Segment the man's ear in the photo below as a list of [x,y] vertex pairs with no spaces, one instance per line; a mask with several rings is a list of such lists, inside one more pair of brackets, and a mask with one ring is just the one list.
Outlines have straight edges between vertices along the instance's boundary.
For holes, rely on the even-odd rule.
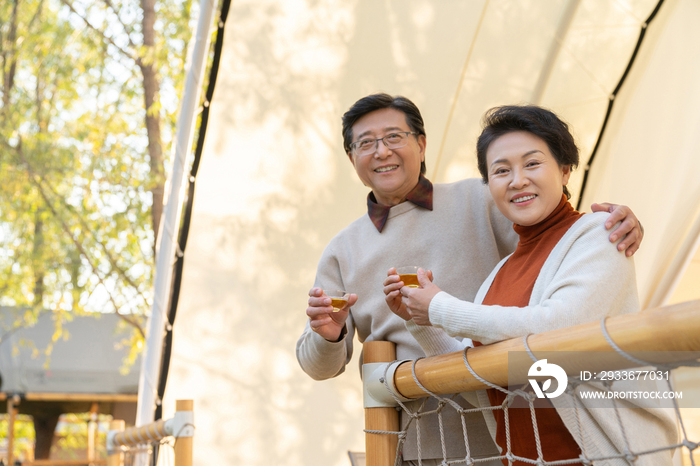
[[421,162],[425,162],[425,153],[427,145],[427,140],[426,136],[421,134],[416,137],[420,150],[421,158]]

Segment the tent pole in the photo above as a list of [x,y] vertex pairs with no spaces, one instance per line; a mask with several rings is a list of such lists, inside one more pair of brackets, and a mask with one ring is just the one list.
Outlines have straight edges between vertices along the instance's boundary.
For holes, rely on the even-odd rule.
[[[155,405],[161,401],[156,399],[158,374],[162,355],[162,342],[166,325],[165,318],[171,284],[172,270],[175,255],[176,233],[179,224],[184,192],[182,188],[185,175],[185,164],[192,145],[196,116],[202,88],[202,78],[205,69],[211,35],[210,30],[215,11],[215,0],[205,0],[200,3],[199,20],[195,36],[193,51],[186,69],[186,80],[176,129],[175,140],[172,145],[173,163],[169,180],[167,203],[164,207],[158,236],[153,305],[149,318],[144,355],[142,361],[139,383],[136,425],[141,426],[153,422]],[[145,465],[146,455],[137,455],[136,465]]]

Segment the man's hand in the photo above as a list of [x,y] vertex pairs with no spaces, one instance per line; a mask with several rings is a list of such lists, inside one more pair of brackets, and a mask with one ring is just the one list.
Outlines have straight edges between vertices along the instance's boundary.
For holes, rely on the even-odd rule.
[[639,249],[644,233],[640,222],[630,208],[626,206],[607,203],[599,204],[595,203],[590,206],[593,212],[607,212],[611,213],[605,223],[606,229],[610,229],[619,222],[621,222],[619,226],[612,232],[609,238],[613,243],[619,239],[623,238],[617,246],[618,251],[624,251],[627,257],[631,256]]
[[336,342],[340,336],[343,329],[349,313],[350,307],[355,304],[358,298],[357,294],[350,294],[348,300],[348,306],[337,312],[333,312],[333,308],[331,304],[331,298],[324,294],[322,288],[312,288],[309,292],[308,306],[306,313],[310,320],[310,328],[328,341]]
[[419,268],[417,274],[420,288],[401,287],[400,291],[402,296],[402,304],[406,307],[408,312],[415,323],[419,325],[430,326],[429,311],[429,305],[434,296],[441,291],[437,286],[432,283],[432,275],[429,270],[427,274],[423,269]]

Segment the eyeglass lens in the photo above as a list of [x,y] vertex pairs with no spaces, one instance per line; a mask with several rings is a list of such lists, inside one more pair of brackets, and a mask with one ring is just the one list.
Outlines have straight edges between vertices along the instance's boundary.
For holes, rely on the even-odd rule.
[[365,139],[355,143],[355,152],[359,155],[365,155],[373,153],[378,149],[378,144],[380,140],[384,143],[387,148],[392,149],[397,149],[405,146],[407,143],[409,133],[405,132],[393,133],[382,138],[370,139]]

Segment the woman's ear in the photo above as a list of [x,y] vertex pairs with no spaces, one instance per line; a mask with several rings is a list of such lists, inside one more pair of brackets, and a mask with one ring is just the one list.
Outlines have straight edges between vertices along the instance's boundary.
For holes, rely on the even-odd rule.
[[571,165],[565,165],[560,167],[560,168],[562,172],[562,185],[565,186],[567,185],[571,174]]

